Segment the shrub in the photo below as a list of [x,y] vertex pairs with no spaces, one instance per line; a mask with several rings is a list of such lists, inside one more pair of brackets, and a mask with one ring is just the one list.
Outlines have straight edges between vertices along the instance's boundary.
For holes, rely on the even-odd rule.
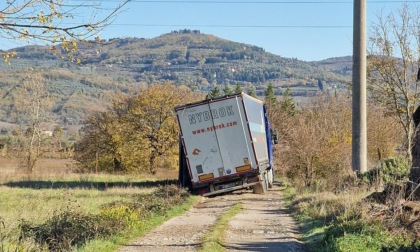
[[381,172],[381,176],[382,180],[386,183],[392,182],[396,180],[407,179],[411,168],[411,166],[407,159],[401,156],[396,156],[398,157],[393,157],[386,159],[382,162],[380,170]]
[[401,156],[394,157],[390,157],[382,161],[378,167],[367,172],[363,174],[360,174],[360,178],[365,182],[373,182],[377,181],[386,184],[393,183],[397,181],[407,180],[410,173],[411,165],[409,161],[405,158]]
[[122,204],[115,204],[115,205],[111,207],[103,208],[100,213],[100,216],[103,223],[108,222],[108,221],[113,225],[118,224],[119,228],[121,229],[127,226],[128,227],[133,228],[139,221],[139,212],[134,209],[133,209],[126,205]]
[[115,219],[106,219],[99,216],[87,215],[69,210],[60,213],[56,213],[44,223],[39,225],[34,225],[22,220],[20,224],[21,235],[20,239],[33,238],[39,246],[48,248],[49,251],[67,251],[73,248],[84,244],[89,240],[99,237],[107,236],[116,233],[121,227],[121,223]]
[[189,194],[185,189],[177,187],[176,185],[169,185],[160,187],[153,193],[149,195],[142,195],[136,199],[141,206],[140,208],[144,209],[145,212],[151,213],[155,213],[159,214],[167,210],[174,205],[183,203]]

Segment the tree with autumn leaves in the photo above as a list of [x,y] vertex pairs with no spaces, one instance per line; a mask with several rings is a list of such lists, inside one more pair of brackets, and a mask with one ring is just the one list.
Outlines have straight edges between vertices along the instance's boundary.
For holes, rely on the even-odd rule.
[[130,172],[147,171],[154,174],[158,167],[175,168],[177,163],[178,155],[178,127],[175,114],[174,107],[202,99],[202,95],[193,92],[185,87],[178,87],[168,83],[152,85],[145,89],[141,90],[135,96],[121,96],[113,101],[113,105],[107,110],[90,116],[81,131],[82,137],[76,148],[76,158],[80,163],[82,169],[87,171]]

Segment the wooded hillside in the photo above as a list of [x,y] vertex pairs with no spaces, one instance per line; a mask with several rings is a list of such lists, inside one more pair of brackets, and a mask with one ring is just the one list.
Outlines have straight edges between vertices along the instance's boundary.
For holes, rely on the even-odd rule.
[[322,89],[345,88],[351,77],[351,58],[340,58],[318,62],[308,62],[287,58],[272,54],[257,46],[234,42],[211,35],[203,34],[196,30],[179,30],[150,39],[136,38],[116,38],[97,44],[79,46],[79,52],[73,57],[82,59],[80,64],[68,62],[51,53],[48,47],[36,46],[27,46],[14,49],[17,53],[16,57],[10,60],[10,65],[5,63],[0,65],[0,73],[2,77],[0,81],[0,121],[19,124],[25,121],[17,112],[17,100],[25,99],[22,84],[28,73],[26,68],[33,68],[44,76],[52,104],[52,115],[57,122],[66,125],[77,125],[82,124],[86,114],[94,110],[102,110],[116,93],[135,93],[139,87],[170,81],[178,85],[185,85],[196,91],[208,92],[215,85],[234,85],[238,83],[246,90],[251,86],[255,87],[258,95],[263,95],[263,91],[270,82],[275,86],[275,95],[279,95],[289,86],[292,95],[307,96],[319,91],[321,82]]

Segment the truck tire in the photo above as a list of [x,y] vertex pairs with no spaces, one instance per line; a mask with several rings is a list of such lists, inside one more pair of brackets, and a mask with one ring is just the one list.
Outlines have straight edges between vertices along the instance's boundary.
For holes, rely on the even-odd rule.
[[269,170],[266,170],[264,173],[265,177],[264,178],[266,190],[268,190],[269,187],[270,189],[269,180]]
[[272,188],[273,187],[274,179],[273,169],[269,169],[267,172],[267,180],[268,188]]
[[260,175],[259,174],[260,179],[259,183],[253,186],[253,193],[258,194],[265,194],[267,190],[266,173],[267,172],[265,172]]
[[260,181],[259,183],[253,186],[253,193],[256,194],[264,194],[263,183]]

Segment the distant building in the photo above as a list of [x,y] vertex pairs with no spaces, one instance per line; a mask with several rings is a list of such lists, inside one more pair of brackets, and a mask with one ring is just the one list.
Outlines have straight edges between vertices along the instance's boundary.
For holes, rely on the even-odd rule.
[[41,135],[42,135],[46,136],[51,137],[53,136],[53,132],[52,131],[42,130],[40,131]]

